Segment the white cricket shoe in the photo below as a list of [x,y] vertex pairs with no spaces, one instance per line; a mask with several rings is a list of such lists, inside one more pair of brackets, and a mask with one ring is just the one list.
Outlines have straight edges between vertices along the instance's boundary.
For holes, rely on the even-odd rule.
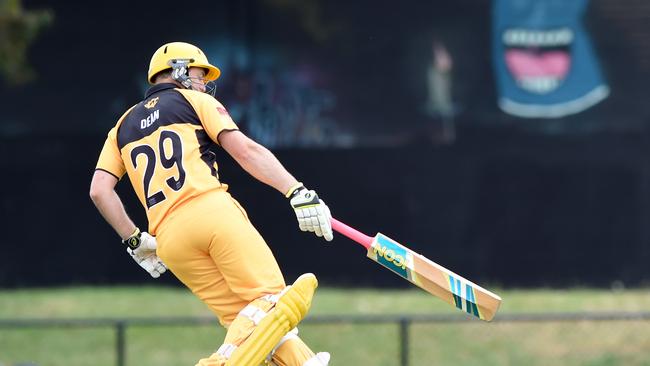
[[303,366],[327,366],[329,362],[330,358],[330,354],[327,352],[319,352],[313,357],[306,361]]

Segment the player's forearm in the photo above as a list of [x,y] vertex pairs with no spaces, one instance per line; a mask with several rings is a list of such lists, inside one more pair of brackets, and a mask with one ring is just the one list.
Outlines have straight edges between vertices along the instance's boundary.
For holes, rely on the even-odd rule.
[[298,183],[296,179],[291,175],[274,155],[266,148],[258,144],[254,144],[254,146],[248,150],[246,154],[235,158],[242,168],[258,180],[274,188],[283,194]]
[[99,211],[104,218],[118,234],[123,239],[128,238],[135,230],[136,226],[128,216],[120,199],[116,192],[113,190],[108,190],[106,191],[98,192],[91,194],[91,198]]

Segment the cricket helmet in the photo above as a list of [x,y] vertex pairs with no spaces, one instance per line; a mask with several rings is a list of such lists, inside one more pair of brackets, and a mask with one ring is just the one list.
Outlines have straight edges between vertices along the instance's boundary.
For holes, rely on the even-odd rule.
[[154,54],[151,59],[148,74],[148,82],[153,85],[155,75],[160,72],[171,69],[173,64],[178,61],[185,61],[188,67],[198,67],[206,69],[206,80],[213,81],[217,79],[220,75],[220,69],[210,64],[207,58],[201,49],[191,44],[182,42],[173,42],[162,45]]

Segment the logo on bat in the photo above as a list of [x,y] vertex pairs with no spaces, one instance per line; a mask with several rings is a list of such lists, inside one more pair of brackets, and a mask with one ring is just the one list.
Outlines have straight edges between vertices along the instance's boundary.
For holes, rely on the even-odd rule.
[[388,238],[380,234],[376,239],[371,248],[376,261],[394,272],[407,279],[408,279],[407,254],[407,250],[399,245],[395,243]]

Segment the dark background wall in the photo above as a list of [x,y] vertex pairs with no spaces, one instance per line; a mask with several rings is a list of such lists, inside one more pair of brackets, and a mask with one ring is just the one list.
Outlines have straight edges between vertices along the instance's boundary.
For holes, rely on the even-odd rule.
[[[475,282],[509,286],[644,285],[650,281],[650,236],[649,107],[646,87],[650,72],[647,41],[648,25],[640,21],[650,8],[637,1],[635,7],[624,7],[614,0],[592,0],[586,20],[613,94],[601,104],[579,115],[551,120],[521,120],[498,111],[489,55],[490,1],[414,2],[395,7],[374,2],[304,2],[306,8],[278,6],[278,1],[251,0],[238,2],[212,2],[195,10],[165,2],[143,3],[115,1],[93,4],[71,1],[23,1],[25,9],[48,8],[55,14],[55,22],[31,44],[28,60],[39,78],[25,85],[0,84],[1,121],[0,126],[0,226],[0,287],[146,282],[149,278],[127,256],[117,237],[95,210],[87,195],[91,175],[106,133],[125,109],[139,100],[146,86],[143,82],[150,54],[164,41],[185,40],[216,49],[223,39],[237,40],[250,60],[244,71],[259,68],[270,49],[286,58],[283,62],[293,67],[299,59],[317,66],[326,77],[315,84],[333,95],[334,104],[325,116],[339,131],[356,133],[356,143],[343,148],[325,144],[309,146],[275,146],[273,150],[293,174],[318,191],[338,218],[372,235],[378,230]],[[292,210],[281,195],[249,177],[226,155],[220,156],[220,174],[273,249],[288,279],[310,270],[326,283],[344,285],[405,286],[403,282],[364,258],[364,250],[341,236],[330,244],[298,230]],[[454,97],[458,106],[456,139],[450,144],[434,144],[425,136],[419,106],[422,98],[419,47],[432,33],[446,41],[454,58]],[[225,71],[217,95],[229,108],[238,102],[230,99],[236,62],[217,52],[215,63]],[[146,219],[127,181],[117,186],[130,214],[143,227]],[[171,274],[158,283],[178,284]],[[180,17],[189,11],[190,21]]]
[[[647,137],[635,135],[621,136],[615,141],[609,138],[574,139],[524,138],[505,134],[485,141],[481,133],[451,147],[413,146],[387,149],[377,148],[324,150],[277,150],[278,157],[304,182],[320,191],[336,217],[370,234],[380,231],[470,279],[507,286],[564,286],[587,285],[609,286],[617,280],[629,285],[647,284],[650,255],[649,236],[650,178],[645,157],[648,153]],[[133,264],[109,226],[100,218],[86,194],[102,136],[68,136],[3,139],[0,151],[6,158],[1,165],[6,177],[0,180],[3,252],[0,258],[0,282],[1,286],[138,282],[147,280],[146,274]],[[293,213],[281,195],[244,174],[228,156],[221,156],[221,177],[232,186],[231,192],[247,209],[252,219],[271,246],[289,279],[307,270],[317,273],[326,284],[402,286],[402,282],[364,258],[364,251],[340,235],[330,244],[298,230]],[[121,182],[118,188],[132,217],[143,226],[145,219],[128,182]],[[170,275],[164,282],[174,283]],[[310,161],[320,161],[315,167]]]

